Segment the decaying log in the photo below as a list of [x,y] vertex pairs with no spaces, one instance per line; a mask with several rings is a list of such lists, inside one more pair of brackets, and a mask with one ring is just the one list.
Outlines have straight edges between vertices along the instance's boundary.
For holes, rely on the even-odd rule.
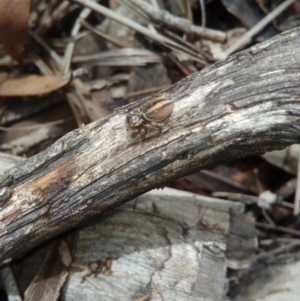
[[155,187],[159,187],[171,180],[218,163],[281,148],[300,141],[299,129],[300,125],[300,29],[297,28],[251,48],[190,76],[154,96],[162,95],[174,101],[174,110],[169,123],[161,134],[153,133],[143,142],[138,138],[131,138],[125,127],[125,117],[128,112],[146,102],[148,98],[117,110],[107,117],[68,134],[44,151],[9,170],[0,180],[0,261],[4,262],[21,255],[34,246],[112,207],[117,206]]

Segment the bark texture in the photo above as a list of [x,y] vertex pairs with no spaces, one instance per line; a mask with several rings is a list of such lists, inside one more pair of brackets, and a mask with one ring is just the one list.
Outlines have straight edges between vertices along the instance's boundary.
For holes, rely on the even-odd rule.
[[[9,170],[0,180],[0,262],[4,262],[21,255],[34,246],[112,207],[117,206],[155,187],[163,186],[168,181],[218,163],[281,148],[300,142],[300,28],[296,28],[251,48],[190,76],[154,96],[119,109],[107,117],[68,134],[44,151]],[[153,132],[144,142],[137,138],[131,138],[125,127],[125,116],[131,110],[140,106],[150,99],[160,95],[172,99],[174,103],[174,110],[169,123],[161,134]]]
[[[113,214],[104,214],[103,219],[96,221],[90,226],[80,230],[79,234],[73,267],[69,271],[69,277],[61,295],[63,301],[81,300],[130,301],[134,300],[195,301],[223,301],[227,290],[228,278],[226,277],[227,265],[226,251],[228,247],[227,242],[230,226],[230,213],[234,212],[242,216],[244,212],[244,204],[195,195],[190,193],[167,188],[163,190],[153,190],[129,202],[120,208],[113,210]],[[82,272],[74,265],[83,265],[92,260],[98,259],[102,261],[107,257],[112,258],[112,273],[109,277],[101,273],[95,277],[89,276],[101,290],[97,290],[86,280],[82,283]]]

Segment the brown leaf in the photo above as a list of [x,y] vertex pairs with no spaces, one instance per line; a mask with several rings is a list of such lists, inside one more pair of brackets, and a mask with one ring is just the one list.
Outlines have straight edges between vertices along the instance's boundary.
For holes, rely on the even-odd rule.
[[8,78],[2,82],[0,82],[0,96],[5,97],[11,97],[22,96],[20,97],[29,96],[34,96],[38,95],[45,94],[55,91],[63,87],[68,84],[71,78],[64,78],[60,76],[52,75],[43,76],[39,75],[23,75],[13,78]]
[[4,45],[9,54],[20,63],[23,59],[23,55],[24,45],[27,43],[29,35],[28,34],[28,22],[31,0],[0,0],[0,40]]

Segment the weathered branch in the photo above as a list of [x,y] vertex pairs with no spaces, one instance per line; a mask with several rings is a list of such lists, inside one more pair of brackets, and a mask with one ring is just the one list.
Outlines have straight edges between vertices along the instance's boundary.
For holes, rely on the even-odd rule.
[[174,110],[169,124],[160,135],[153,133],[144,141],[132,139],[126,131],[125,118],[127,112],[147,101],[146,99],[120,109],[106,118],[74,131],[65,136],[48,149],[18,165],[1,178],[0,203],[0,260],[3,262],[20,255],[41,242],[78,225],[83,221],[112,207],[120,204],[155,187],[161,186],[173,179],[221,162],[281,148],[300,141],[300,28],[284,33],[272,39],[232,56],[227,59],[188,77],[160,93],[174,101]]

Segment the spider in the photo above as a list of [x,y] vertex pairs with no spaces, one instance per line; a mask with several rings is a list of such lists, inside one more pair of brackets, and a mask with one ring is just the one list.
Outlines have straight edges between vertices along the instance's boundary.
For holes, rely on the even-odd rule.
[[133,137],[140,135],[141,139],[145,140],[148,130],[155,129],[159,129],[160,132],[167,122],[171,115],[173,110],[173,101],[170,100],[163,97],[159,97],[150,101],[144,105],[140,108],[134,110],[128,113],[126,117],[126,124],[128,129],[132,132],[131,135]]

